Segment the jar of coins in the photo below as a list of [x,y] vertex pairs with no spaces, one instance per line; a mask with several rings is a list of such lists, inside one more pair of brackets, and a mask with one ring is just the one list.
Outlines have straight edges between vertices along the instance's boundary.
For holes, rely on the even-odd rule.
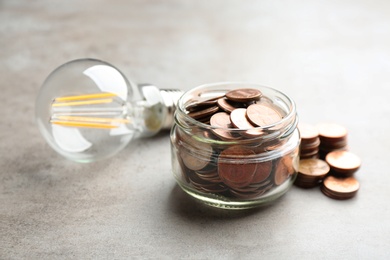
[[175,123],[171,131],[172,163],[173,174],[180,187],[191,196],[211,206],[230,209],[239,209],[255,207],[272,202],[287,192],[292,185],[296,177],[298,167],[300,138],[297,126],[298,120],[295,103],[292,99],[278,90],[254,84],[240,83],[216,83],[201,86],[187,92],[180,98],[175,115]]

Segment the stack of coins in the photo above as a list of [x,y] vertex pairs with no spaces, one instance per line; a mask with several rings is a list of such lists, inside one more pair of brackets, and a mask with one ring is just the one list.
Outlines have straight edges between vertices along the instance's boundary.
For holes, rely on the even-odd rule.
[[319,133],[316,127],[312,125],[301,123],[298,126],[301,138],[300,149],[300,158],[302,159],[319,158],[319,150],[320,142]]
[[321,187],[321,191],[327,196],[334,199],[342,200],[349,199],[355,196],[358,190],[360,185],[358,181],[353,177],[343,178],[338,178],[333,176],[329,176],[323,181],[323,185]]
[[[189,117],[211,126],[209,131],[201,134],[205,136],[213,135],[212,140],[234,141],[245,141],[245,145],[231,145],[225,147],[194,141],[193,137],[180,132],[180,129],[176,129],[178,137],[176,141],[179,148],[178,154],[180,167],[182,168],[183,179],[198,191],[223,195],[223,196],[244,199],[251,199],[262,195],[274,188],[282,185],[296,173],[294,158],[298,158],[298,148],[287,154],[270,157],[264,156],[265,159],[259,159],[261,154],[273,149],[274,142],[280,142],[280,140],[266,141],[259,143],[257,137],[263,136],[266,130],[259,126],[268,126],[278,122],[285,116],[285,112],[266,97],[262,97],[262,93],[256,89],[237,89],[226,92],[225,95],[199,102],[190,102],[185,106]],[[244,131],[230,131],[233,129],[240,129]]]
[[320,143],[321,141],[319,153],[321,160],[325,158],[327,154],[333,151],[347,150],[347,129],[339,124],[329,123],[322,123],[317,125],[319,133]]
[[325,159],[326,161],[329,165],[332,171],[332,174],[336,176],[343,177],[350,177],[359,169],[361,165],[361,161],[359,157],[356,155],[350,152],[346,151],[334,151],[329,153],[328,153]]
[[[353,176],[355,172],[361,167],[361,161],[359,157],[351,152],[347,151],[347,131],[345,127],[337,124],[322,123],[315,127],[307,124],[300,124],[299,128],[301,135],[300,153],[301,159],[297,177],[294,184],[303,188],[310,188],[321,185],[321,191],[327,196],[334,199],[342,200],[351,198],[356,195],[359,188],[359,182]],[[309,147],[315,147],[319,143],[319,147],[318,151],[321,159],[311,158],[313,159],[305,159],[311,156]],[[319,142],[316,140],[319,136]]]
[[328,164],[324,161],[319,159],[303,159],[305,160],[300,160],[299,168],[297,177],[294,183],[296,185],[303,188],[311,188],[317,186],[329,172],[330,168]]

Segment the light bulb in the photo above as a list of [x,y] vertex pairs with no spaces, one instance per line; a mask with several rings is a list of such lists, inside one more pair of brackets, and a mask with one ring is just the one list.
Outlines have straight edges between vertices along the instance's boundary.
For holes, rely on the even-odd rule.
[[37,124],[43,136],[51,147],[60,154],[69,159],[79,162],[91,162],[112,156],[125,147],[132,139],[144,136],[151,136],[163,129],[169,129],[173,123],[173,113],[176,107],[176,103],[182,92],[178,90],[164,90],[148,84],[138,85],[130,81],[116,68],[110,64],[99,60],[91,59],[78,59],[64,64],[53,71],[44,82],[37,97],[36,104],[36,118]]

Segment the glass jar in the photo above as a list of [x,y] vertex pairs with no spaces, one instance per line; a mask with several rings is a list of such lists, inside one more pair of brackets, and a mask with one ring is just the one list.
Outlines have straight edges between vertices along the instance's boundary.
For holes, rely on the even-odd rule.
[[[177,109],[175,113],[175,123],[171,131],[172,172],[179,186],[187,193],[193,197],[211,206],[229,209],[239,209],[250,208],[271,203],[288,191],[296,178],[299,159],[299,150],[300,136],[297,128],[298,118],[294,101],[286,95],[277,90],[255,84],[241,83],[215,83],[200,86],[187,92],[179,99]],[[281,119],[271,124],[247,129],[213,126],[189,116],[189,108],[224,97],[227,92],[236,89],[255,89],[261,92],[262,96],[258,102],[270,106],[281,115]],[[231,138],[224,138],[227,134]]]

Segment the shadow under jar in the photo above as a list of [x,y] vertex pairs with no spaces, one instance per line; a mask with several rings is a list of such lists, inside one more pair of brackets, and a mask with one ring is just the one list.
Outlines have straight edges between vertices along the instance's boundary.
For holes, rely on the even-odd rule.
[[254,84],[242,83],[215,83],[200,86],[187,92],[180,98],[175,115],[175,123],[171,131],[172,170],[175,178],[180,187],[191,196],[211,206],[229,209],[242,209],[255,207],[267,204],[274,201],[288,191],[296,178],[299,159],[299,147],[300,139],[297,127],[298,119],[294,101],[278,90]]

